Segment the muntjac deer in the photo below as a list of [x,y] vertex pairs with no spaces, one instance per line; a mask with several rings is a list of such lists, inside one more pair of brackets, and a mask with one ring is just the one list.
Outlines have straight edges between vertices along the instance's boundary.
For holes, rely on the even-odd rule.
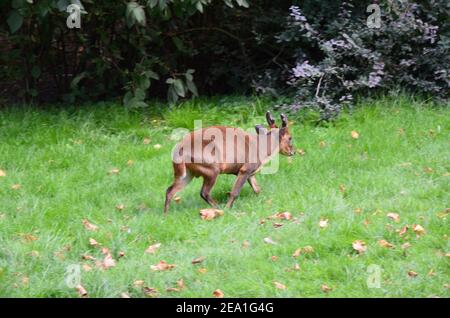
[[174,183],[167,189],[164,212],[167,213],[173,196],[182,189],[195,177],[203,177],[203,184],[200,194],[203,199],[213,207],[217,207],[217,202],[209,195],[216,181],[219,174],[233,174],[237,177],[227,203],[227,207],[231,207],[247,180],[255,193],[259,193],[260,189],[256,181],[255,175],[270,158],[278,153],[288,156],[294,155],[292,140],[288,127],[288,120],[285,115],[281,114],[282,125],[280,129],[275,125],[275,121],[268,111],[265,116],[269,126],[269,131],[260,125],[255,126],[257,134],[251,134],[237,128],[221,126],[214,126],[194,131],[185,136],[175,148],[173,155]]

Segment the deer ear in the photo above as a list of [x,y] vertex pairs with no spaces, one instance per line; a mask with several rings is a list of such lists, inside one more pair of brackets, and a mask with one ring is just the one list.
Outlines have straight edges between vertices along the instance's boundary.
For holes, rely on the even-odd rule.
[[266,115],[266,119],[268,124],[270,128],[277,128],[276,124],[275,126],[275,121],[272,116],[269,110],[268,112],[267,110]]
[[281,114],[280,116],[282,121],[282,127],[287,127],[288,125],[288,120],[286,115],[285,114]]
[[261,125],[257,125],[256,124],[255,129],[258,135],[259,134],[266,134],[267,132],[267,130]]

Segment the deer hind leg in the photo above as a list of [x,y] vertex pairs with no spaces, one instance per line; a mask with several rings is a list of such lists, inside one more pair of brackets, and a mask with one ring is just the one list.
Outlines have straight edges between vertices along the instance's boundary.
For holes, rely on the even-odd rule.
[[168,188],[166,192],[166,196],[164,212],[167,213],[169,209],[171,200],[176,193],[180,191],[192,180],[192,176],[188,172],[181,176],[176,176],[174,181],[172,185]]
[[259,194],[261,190],[258,184],[257,185],[256,177],[253,175],[248,178],[248,182],[252,188],[255,193],[258,194]]
[[203,178],[203,184],[201,189],[200,196],[209,204],[215,208],[217,208],[218,205],[216,201],[212,198],[210,194],[211,190],[216,182],[218,174],[216,173],[210,173],[212,174],[204,175]]

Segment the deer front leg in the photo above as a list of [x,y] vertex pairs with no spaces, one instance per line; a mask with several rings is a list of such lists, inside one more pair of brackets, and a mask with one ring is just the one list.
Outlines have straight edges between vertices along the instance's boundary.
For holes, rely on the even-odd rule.
[[205,175],[203,178],[203,186],[202,186],[200,194],[203,199],[209,204],[215,208],[217,208],[217,202],[212,198],[210,194],[211,190],[215,183],[217,178],[217,174],[212,174],[210,175]]
[[231,192],[226,206],[227,208],[231,208],[236,198],[239,194],[243,186],[249,177],[247,173],[240,172],[237,177],[235,183]]
[[259,194],[261,190],[260,189],[259,185],[257,184],[256,177],[253,175],[248,178],[248,181],[253,190],[256,194]]

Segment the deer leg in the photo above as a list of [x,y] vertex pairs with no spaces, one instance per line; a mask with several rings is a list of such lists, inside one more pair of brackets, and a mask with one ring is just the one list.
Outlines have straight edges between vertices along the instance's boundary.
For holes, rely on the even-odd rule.
[[226,206],[227,208],[231,208],[236,198],[239,194],[243,186],[247,180],[248,179],[248,175],[247,173],[239,172],[239,173],[236,179],[235,183],[231,192]]
[[248,178],[248,182],[252,188],[255,193],[258,194],[259,194],[261,190],[260,189],[259,185],[257,184],[256,177],[253,175]]
[[216,174],[212,174],[210,175],[205,175],[203,178],[203,186],[202,186],[200,194],[203,199],[209,204],[215,208],[218,206],[216,201],[212,198],[210,194],[211,190],[215,183],[218,175]]
[[188,174],[187,174],[182,177],[176,177],[175,180],[171,186],[167,189],[166,194],[164,213],[167,213],[169,209],[170,203],[170,202],[175,194],[180,191],[192,180],[192,176]]

